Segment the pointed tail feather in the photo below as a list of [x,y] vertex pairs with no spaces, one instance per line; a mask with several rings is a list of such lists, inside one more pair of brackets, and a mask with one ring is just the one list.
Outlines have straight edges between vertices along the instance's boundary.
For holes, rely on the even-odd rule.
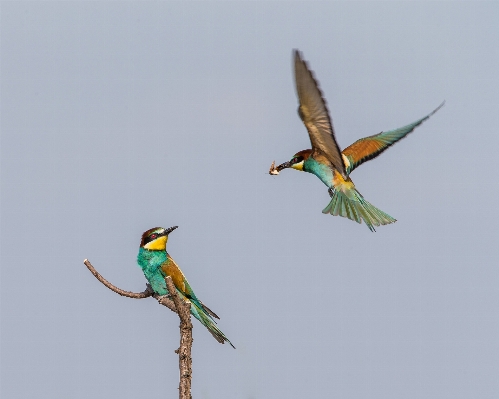
[[198,306],[195,302],[191,301],[191,314],[203,324],[217,341],[222,344],[227,342],[235,349],[234,345],[231,342],[217,326],[211,315],[204,310],[204,306],[202,307]]
[[211,316],[217,319],[220,319],[220,317],[210,309],[203,303],[200,301],[199,301],[201,306],[205,312],[206,312]]
[[396,222],[396,220],[387,214],[377,208],[364,199],[362,195],[353,187],[346,195],[343,191],[332,190],[332,197],[330,202],[322,212],[325,214],[330,214],[336,216],[346,217],[358,223],[364,221],[369,229],[374,232],[375,230],[374,226],[377,226],[389,224]]

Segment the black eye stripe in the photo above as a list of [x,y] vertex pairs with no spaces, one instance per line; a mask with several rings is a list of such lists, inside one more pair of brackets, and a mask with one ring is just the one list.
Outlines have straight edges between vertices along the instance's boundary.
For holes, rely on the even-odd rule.
[[150,236],[145,238],[144,241],[144,245],[156,239],[159,235],[156,233],[155,233],[151,235]]

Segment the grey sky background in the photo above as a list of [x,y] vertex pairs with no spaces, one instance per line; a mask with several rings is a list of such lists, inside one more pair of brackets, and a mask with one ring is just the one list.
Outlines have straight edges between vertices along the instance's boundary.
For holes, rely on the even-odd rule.
[[[389,2],[322,3],[306,2],[194,3],[132,2],[2,3],[1,13],[1,398],[164,398],[178,395],[178,317],[152,299],[134,300],[119,297],[97,282],[81,262],[87,257],[106,278],[123,289],[141,291],[146,283],[136,259],[141,233],[154,226],[181,226],[170,236],[168,250],[182,268],[198,296],[222,317],[219,325],[238,349],[220,345],[195,321],[193,397],[198,398],[471,398],[499,398],[499,270],[497,263],[499,106],[499,3]],[[404,125],[425,115],[446,99],[446,105],[410,136],[351,175],[365,199],[399,220],[371,234],[366,226],[320,213],[330,200],[325,186],[314,176],[289,170],[274,178],[267,174],[271,161],[283,162],[310,143],[298,115],[291,63],[292,48],[302,49],[326,96],[341,149],[359,138]]]

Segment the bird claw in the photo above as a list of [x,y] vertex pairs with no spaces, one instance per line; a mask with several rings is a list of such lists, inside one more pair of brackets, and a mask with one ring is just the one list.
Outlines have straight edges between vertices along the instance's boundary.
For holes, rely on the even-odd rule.
[[331,198],[334,196],[334,189],[330,188],[329,187],[328,192]]
[[157,301],[161,303],[162,300],[167,299],[172,299],[171,295],[169,294],[165,294],[167,295],[160,295],[156,297]]
[[275,160],[274,160],[271,165],[269,172],[270,175],[278,175],[279,173],[279,172],[275,166]]

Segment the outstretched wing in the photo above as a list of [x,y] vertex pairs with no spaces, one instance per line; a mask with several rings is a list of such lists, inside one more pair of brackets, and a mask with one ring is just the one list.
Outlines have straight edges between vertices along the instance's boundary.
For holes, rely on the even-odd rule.
[[403,127],[360,139],[345,149],[342,153],[348,160],[346,169],[347,174],[349,174],[357,167],[363,163],[368,161],[376,157],[398,141],[405,137],[440,109],[444,105],[445,101],[428,115],[410,124]]
[[295,50],[294,62],[295,66],[295,79],[297,92],[299,100],[299,114],[308,131],[313,149],[320,150],[340,173],[345,176],[345,168],[339,147],[335,139],[333,127],[329,115],[325,100],[312,73],[303,59],[299,51]]

